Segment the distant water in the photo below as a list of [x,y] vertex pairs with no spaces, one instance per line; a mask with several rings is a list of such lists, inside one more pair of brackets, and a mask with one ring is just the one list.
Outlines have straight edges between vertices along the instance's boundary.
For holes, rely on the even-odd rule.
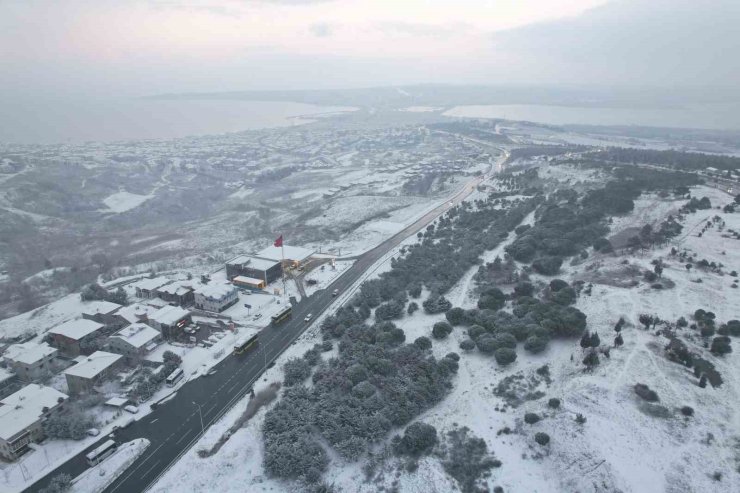
[[165,139],[196,135],[217,134],[255,129],[288,126],[309,122],[311,116],[342,111],[350,111],[355,108],[319,106],[307,104],[287,102],[225,101],[199,100],[151,100],[122,98],[99,101],[66,101],[52,100],[12,101],[0,100],[0,142],[31,143],[77,143],[87,141],[111,141],[141,139]]
[[455,107],[442,114],[448,116],[478,118],[501,118],[511,120],[522,120],[548,124],[627,125],[705,129],[740,130],[740,103],[731,102],[719,104],[694,104],[681,106],[652,108],[648,107],[633,108],[619,107],[586,107],[539,105],[469,105]]

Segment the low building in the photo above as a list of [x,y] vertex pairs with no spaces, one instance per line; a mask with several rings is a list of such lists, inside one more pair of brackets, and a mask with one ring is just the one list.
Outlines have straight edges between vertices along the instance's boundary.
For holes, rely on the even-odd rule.
[[269,284],[278,279],[282,276],[282,265],[279,261],[261,258],[255,256],[241,255],[231,260],[226,263],[226,269],[227,279],[231,280],[236,277],[240,276],[264,280],[265,284]]
[[140,322],[147,323],[149,316],[162,307],[155,307],[147,304],[139,303],[126,306],[118,310],[117,315],[124,319],[130,324]]
[[97,300],[95,301],[86,302],[82,314],[82,318],[89,320],[111,327],[119,327],[126,325],[126,321],[116,314],[122,307],[122,305],[106,301]]
[[233,305],[238,301],[238,290],[234,285],[225,283],[212,283],[195,289],[195,307],[201,310],[213,312],[220,312]]
[[157,290],[163,286],[172,282],[170,279],[163,277],[156,277],[154,278],[148,278],[134,283],[135,294],[137,298],[149,299],[158,297],[158,292]]
[[157,289],[158,297],[165,301],[176,304],[180,306],[190,306],[194,301],[194,290],[192,281],[180,281],[162,286]]
[[108,349],[112,352],[123,355],[129,363],[134,363],[141,359],[158,345],[161,341],[161,335],[159,331],[143,323],[136,323],[124,328],[109,338],[108,343]]
[[88,356],[78,358],[77,364],[64,371],[65,376],[70,394],[76,395],[93,390],[95,386],[104,381],[111,378],[114,373],[120,368],[123,362],[123,356],[113,353],[102,351],[97,351]]
[[18,385],[19,380],[18,375],[5,368],[0,367],[0,399],[11,393],[16,389]]
[[83,353],[89,352],[86,349],[94,339],[103,335],[102,329],[104,328],[104,324],[85,319],[79,319],[66,322],[49,330],[48,333],[52,340],[52,345],[56,347],[65,355],[71,357],[75,357]]
[[253,290],[261,290],[266,287],[266,283],[264,280],[243,276],[237,276],[232,279],[232,284],[238,287]]
[[315,254],[315,251],[310,249],[299,247],[285,245],[282,247],[277,247],[272,245],[256,253],[255,257],[271,260],[278,262],[284,261],[296,267],[306,262],[309,258]]
[[190,312],[182,307],[169,305],[159,309],[150,315],[146,323],[161,332],[162,336],[168,339],[179,337],[182,333],[182,329],[190,324],[192,320]]
[[39,378],[54,371],[55,367],[55,360],[58,353],[57,349],[50,346],[46,343],[42,343],[26,342],[28,343],[17,344],[9,346],[3,355],[3,357],[8,366],[17,374],[19,379],[23,381],[31,381]]
[[61,411],[68,396],[52,388],[34,384],[29,384],[18,391],[0,400],[0,456],[6,460],[15,460],[28,450],[30,443],[41,440],[44,436],[42,422],[52,415]]

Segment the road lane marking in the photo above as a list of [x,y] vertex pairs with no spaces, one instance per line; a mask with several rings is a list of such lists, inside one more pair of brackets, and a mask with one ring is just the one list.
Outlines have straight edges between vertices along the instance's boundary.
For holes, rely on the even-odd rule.
[[144,474],[140,476],[140,480],[141,479],[145,478],[148,474],[150,472],[162,461],[160,460],[158,460],[148,469],[147,470]]
[[[180,438],[176,441],[175,440],[175,444],[179,444],[188,436],[187,433],[183,433]],[[190,430],[190,429],[191,428],[187,429]]]

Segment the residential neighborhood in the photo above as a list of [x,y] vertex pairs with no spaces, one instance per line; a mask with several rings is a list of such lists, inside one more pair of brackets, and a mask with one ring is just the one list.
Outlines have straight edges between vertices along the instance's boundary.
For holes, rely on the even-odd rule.
[[[101,432],[109,432],[147,414],[154,406],[189,380],[207,375],[210,368],[230,354],[240,339],[254,339],[262,328],[272,323],[272,314],[289,314],[289,298],[300,297],[307,286],[315,289],[319,279],[324,285],[340,273],[333,257],[315,254],[312,250],[287,246],[283,249],[273,247],[254,254],[244,254],[223,264],[220,269],[202,276],[180,271],[114,281],[86,288],[82,293],[49,305],[47,315],[64,314],[66,320],[46,326],[42,322],[53,317],[40,317],[33,336],[18,336],[12,343],[0,345],[0,454],[5,461],[39,465],[38,458],[47,457],[55,442],[66,443],[65,450],[82,449]],[[332,268],[327,271],[325,263],[330,260]]]

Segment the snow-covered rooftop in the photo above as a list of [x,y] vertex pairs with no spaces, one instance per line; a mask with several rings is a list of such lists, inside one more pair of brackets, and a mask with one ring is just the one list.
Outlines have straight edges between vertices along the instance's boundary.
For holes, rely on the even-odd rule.
[[105,402],[105,406],[106,405],[114,407],[123,407],[128,401],[128,399],[120,397],[113,397]]
[[140,348],[145,346],[160,335],[159,331],[143,323],[136,323],[124,328],[112,336],[112,338],[118,338],[123,340],[135,348]]
[[155,277],[157,278],[144,279],[133,284],[134,287],[143,290],[154,290],[159,288],[171,282],[171,280],[167,278],[163,277]]
[[147,317],[154,313],[158,309],[147,305],[138,303],[123,307],[117,311],[117,315],[118,315],[126,320],[131,323],[134,323],[140,321],[142,317],[146,316]]
[[299,262],[303,262],[315,253],[314,250],[305,248],[285,245],[283,248],[272,245],[256,253],[256,256],[266,259],[277,261],[283,260],[283,251],[285,259]]
[[190,314],[190,312],[178,306],[174,306],[168,305],[151,314],[149,318],[161,324],[168,325],[172,325]]
[[25,343],[17,344],[8,347],[3,355],[5,359],[19,363],[30,365],[44,358],[57,352],[57,350],[46,343],[40,343],[29,342]]
[[97,351],[88,356],[82,357],[78,363],[64,371],[64,375],[71,375],[90,379],[95,377],[122,358],[120,355],[103,351]]
[[0,438],[9,440],[37,421],[43,413],[45,408],[51,409],[58,404],[60,398],[66,400],[69,396],[53,388],[34,384],[30,384],[0,401]]
[[261,270],[265,271],[273,267],[280,262],[278,260],[274,260],[267,258],[260,258],[256,256],[242,255],[226,263],[233,265],[245,265],[250,268]]
[[106,301],[98,300],[94,301],[86,302],[84,308],[82,312],[85,315],[106,314],[110,314],[121,308],[122,305]]
[[0,383],[4,382],[14,377],[14,373],[4,368],[0,367]]
[[195,290],[195,294],[214,300],[221,300],[231,295],[236,289],[232,284],[220,283],[212,283],[200,287]]
[[[180,296],[184,295],[191,291],[193,291],[193,287],[189,285],[185,285],[183,281],[182,281],[162,286],[157,289],[159,293],[165,293],[173,295]],[[187,280],[188,284],[192,284],[192,282]]]
[[58,334],[75,340],[79,340],[92,333],[104,327],[102,324],[86,319],[79,319],[66,322],[49,330],[49,334]]

